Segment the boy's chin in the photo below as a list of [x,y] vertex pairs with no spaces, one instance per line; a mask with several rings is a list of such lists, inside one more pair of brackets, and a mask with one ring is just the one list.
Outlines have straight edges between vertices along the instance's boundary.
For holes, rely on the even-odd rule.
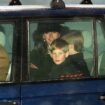
[[59,65],[63,63],[64,62],[55,62],[56,65]]

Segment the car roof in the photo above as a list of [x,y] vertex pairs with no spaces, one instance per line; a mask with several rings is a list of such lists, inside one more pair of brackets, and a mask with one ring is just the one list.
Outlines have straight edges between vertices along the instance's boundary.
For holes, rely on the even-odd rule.
[[105,14],[105,5],[66,5],[66,8],[62,9],[53,9],[48,6],[38,5],[22,5],[20,6],[0,6],[0,16],[50,16],[48,15],[53,16],[54,16],[58,15],[56,16],[60,15],[58,16],[63,15],[61,16],[68,14],[78,15],[76,14],[84,15],[92,15],[90,14],[95,15],[95,14],[100,15]]
[[[43,9],[47,9],[45,8],[50,9],[50,6],[38,5],[16,5],[14,6],[0,6],[0,11],[12,11],[25,10],[30,10]],[[77,4],[79,5],[75,4],[68,4],[67,3],[66,8],[72,8],[70,9],[75,8],[73,9],[78,8],[82,8],[95,9],[105,9],[105,5],[104,4],[102,5],[87,5],[89,4],[85,5],[87,4],[83,5]]]

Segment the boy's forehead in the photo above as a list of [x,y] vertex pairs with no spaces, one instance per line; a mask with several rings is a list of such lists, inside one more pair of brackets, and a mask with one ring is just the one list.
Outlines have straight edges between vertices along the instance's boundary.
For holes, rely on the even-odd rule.
[[53,48],[53,52],[64,52],[62,48],[58,48],[56,46],[54,50]]

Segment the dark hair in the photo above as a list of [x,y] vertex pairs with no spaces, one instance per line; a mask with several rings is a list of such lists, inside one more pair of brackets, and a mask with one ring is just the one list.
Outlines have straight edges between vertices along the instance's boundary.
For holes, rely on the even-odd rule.
[[59,32],[61,35],[62,36],[68,32],[69,30],[69,28],[65,26],[62,26],[60,23],[56,22],[58,23],[52,22],[44,22],[42,23],[38,23],[37,31],[41,32],[43,35],[43,33],[54,32]]
[[33,38],[34,42],[38,40],[43,40],[42,36],[42,32],[38,31],[40,30],[35,30],[33,33]]

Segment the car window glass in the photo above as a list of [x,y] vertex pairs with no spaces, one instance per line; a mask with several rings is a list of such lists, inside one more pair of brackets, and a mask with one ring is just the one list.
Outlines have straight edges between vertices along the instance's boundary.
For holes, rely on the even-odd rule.
[[[53,30],[59,31],[61,36],[65,36],[70,30],[71,32],[77,30],[75,31],[80,31],[82,34],[84,41],[82,53],[87,66],[89,72],[89,76],[83,77],[84,78],[91,78],[89,77],[94,76],[93,69],[93,36],[92,37],[93,29],[92,27],[93,21],[91,18],[75,18],[71,19],[55,19],[44,21],[43,19],[41,20],[34,20],[30,21],[29,28],[29,48],[30,54],[29,61],[30,79],[32,81],[45,81],[52,80],[54,79],[49,79],[49,77],[48,77],[51,71],[49,70],[47,70],[51,68],[50,62],[49,64],[50,58],[47,58],[48,60],[49,61],[43,60],[47,57],[43,57],[42,54],[44,51],[41,49],[39,49],[41,53],[37,52],[38,51],[34,52],[36,49],[35,44],[40,44],[36,48],[41,47],[42,43],[42,39],[44,43],[45,39],[43,39],[43,34],[46,33],[46,29],[45,27],[47,27],[47,29],[51,31]],[[68,76],[67,79],[72,79],[70,74],[63,77],[66,78],[64,77]],[[53,29],[52,30],[49,28],[48,27],[53,27]],[[80,65],[81,65],[78,61],[77,65]],[[41,29],[40,30],[39,24],[41,25]],[[75,68],[81,68],[81,67],[80,66]],[[54,76],[59,74],[55,73]],[[44,68],[46,64],[47,68]],[[57,27],[55,30],[54,27]],[[58,26],[59,24],[60,26],[60,27]],[[49,52],[46,53],[49,54]],[[59,80],[58,77],[57,80]],[[46,62],[47,64],[44,63]],[[40,66],[41,70],[39,67]],[[75,78],[76,79],[79,77]],[[35,41],[34,39],[35,37]],[[41,40],[41,44],[40,42]],[[49,56],[51,56],[50,54]],[[35,63],[36,65],[34,65]]]
[[104,67],[105,63],[105,34],[103,30],[104,30],[104,26],[103,28],[104,25],[102,25],[103,23],[99,20],[96,21],[97,34],[97,38],[98,50],[98,75],[101,76],[105,76],[105,65]]
[[13,24],[11,23],[0,23],[0,81],[9,81],[10,79],[11,68],[12,60],[12,48],[13,44],[12,46],[13,42]]

